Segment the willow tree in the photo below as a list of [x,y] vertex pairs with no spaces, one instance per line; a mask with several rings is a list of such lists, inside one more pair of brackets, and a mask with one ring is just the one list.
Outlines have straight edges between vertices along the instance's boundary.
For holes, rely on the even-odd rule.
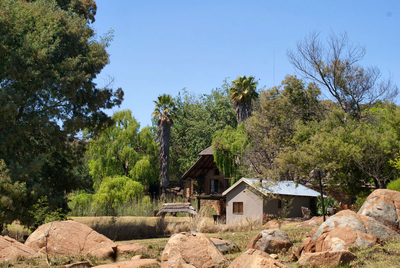
[[177,111],[174,98],[173,98],[168,94],[165,94],[158,96],[157,101],[154,101],[156,108],[152,114],[155,119],[158,119],[158,127],[157,132],[159,144],[159,169],[160,187],[162,188],[162,192],[164,194],[169,182],[168,169],[169,171],[169,158],[170,136],[170,129],[173,124],[173,119],[176,115]]
[[253,76],[245,77],[247,76],[238,76],[238,78],[232,81],[233,86],[229,89],[231,94],[231,100],[234,105],[236,114],[237,120],[238,125],[249,117],[250,117],[252,112],[253,100],[258,99],[258,94],[256,88],[258,83]]

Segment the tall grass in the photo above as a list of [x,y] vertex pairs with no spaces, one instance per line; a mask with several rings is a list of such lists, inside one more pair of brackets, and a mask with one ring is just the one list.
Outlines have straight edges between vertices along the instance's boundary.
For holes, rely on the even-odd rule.
[[[152,198],[152,201],[149,196],[145,196],[140,199],[131,201],[130,203],[121,204],[117,207],[111,209],[107,207],[97,204],[97,206],[89,196],[85,196],[84,198],[76,196],[70,196],[69,209],[70,207],[71,211],[68,216],[79,216],[83,217],[98,216],[145,216],[149,217],[154,215],[154,211],[159,210],[162,206],[163,202],[156,198]],[[182,197],[175,197],[169,196],[163,203],[177,203],[186,202],[186,199]],[[192,206],[196,207],[197,206],[196,202],[193,202]],[[182,214],[178,214],[178,216],[186,216],[188,215]]]

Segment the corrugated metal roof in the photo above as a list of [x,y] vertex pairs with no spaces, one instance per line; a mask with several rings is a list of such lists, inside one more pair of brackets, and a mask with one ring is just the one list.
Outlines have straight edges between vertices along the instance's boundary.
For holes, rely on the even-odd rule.
[[[299,184],[296,185],[296,183],[292,181],[278,181],[277,184],[269,186],[265,189],[266,192],[274,194],[283,195],[302,196],[313,197],[317,197],[320,193],[309,188],[303,185]],[[242,178],[237,182],[225,191],[224,190],[223,195],[225,195],[242,182],[244,182],[258,190],[261,190],[257,188],[259,183],[259,179],[249,178]],[[264,191],[259,191],[262,192]]]

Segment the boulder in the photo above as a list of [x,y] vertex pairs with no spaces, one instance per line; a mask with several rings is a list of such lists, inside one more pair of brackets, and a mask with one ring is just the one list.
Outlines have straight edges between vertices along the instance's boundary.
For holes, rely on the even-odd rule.
[[0,262],[12,261],[16,259],[18,257],[28,257],[37,256],[38,252],[35,250],[7,236],[0,236]]
[[138,244],[128,242],[122,243],[117,244],[116,254],[135,253],[143,253],[147,252],[147,249],[144,247]]
[[161,256],[161,268],[168,267],[191,268],[195,267],[198,268],[209,267],[207,268],[219,267],[227,263],[227,260],[208,237],[201,233],[196,233],[192,234],[185,232],[184,232],[173,235],[168,241]]
[[[320,226],[324,221],[323,222],[323,217],[318,217],[314,216],[314,217],[297,225],[294,227],[303,227],[316,226]],[[326,216],[325,217],[326,220],[330,217]]]
[[396,238],[400,239],[400,235],[391,229],[383,225],[383,224],[372,218],[364,215],[360,215],[350,210],[343,210],[331,217],[322,224],[321,225],[313,236],[313,239],[316,240],[322,234],[337,228],[340,227],[349,227],[355,230],[365,233],[369,235],[375,236],[382,240],[392,238]]
[[359,215],[350,210],[344,210],[336,214],[323,223],[314,233],[313,229],[308,235],[311,237],[306,238],[296,251],[295,256],[298,257],[305,253],[310,253],[326,251],[335,251],[346,250],[351,246],[371,246],[377,244],[381,244],[383,239],[396,238],[400,238],[399,234],[372,218],[364,215]]
[[157,260],[153,259],[136,259],[138,260],[134,260],[119,262],[101,265],[93,267],[94,268],[131,268],[148,267],[148,265],[153,265],[151,264],[159,265],[159,263]]
[[371,217],[378,221],[382,223],[386,226],[398,232],[399,232],[400,208],[400,192],[391,190],[383,189],[377,189],[370,194],[358,212],[358,215],[362,215]]
[[271,220],[267,222],[263,225],[263,228],[268,229],[279,228],[279,224],[277,220],[276,219],[272,219],[274,220]]
[[330,251],[336,251],[345,250],[352,246],[372,246],[376,244],[380,244],[381,242],[379,238],[351,228],[347,226],[343,227],[339,227],[329,232],[325,233],[318,237],[317,241],[315,243],[315,252]]
[[52,222],[42,225],[29,236],[25,243],[25,245],[41,253],[46,253],[46,243],[47,245],[47,253],[57,255],[89,255],[100,258],[111,257],[115,254],[117,246],[114,242],[85,225],[74,221],[69,220],[67,221],[58,221]]
[[262,268],[266,267],[273,268],[275,267],[280,268],[285,268],[286,266],[281,263],[277,261],[268,254],[265,252],[259,250],[253,249],[248,249],[247,251],[242,254],[231,263],[228,267],[229,268],[244,268],[242,267],[251,268]]
[[357,258],[354,254],[346,250],[339,251],[327,251],[312,253],[304,253],[298,261],[299,266],[321,266],[336,267],[336,266],[349,263]]
[[270,229],[262,231],[253,238],[248,244],[246,249],[257,249],[263,251],[267,253],[276,253],[283,249],[288,250],[293,244],[287,234],[283,231],[279,229]]
[[214,244],[220,252],[225,253],[231,253],[240,251],[240,250],[234,242],[230,240],[226,240],[218,237],[211,237],[210,239]]
[[59,268],[89,268],[94,266],[88,261],[82,261],[84,262],[79,262],[71,264],[65,265],[60,266]]

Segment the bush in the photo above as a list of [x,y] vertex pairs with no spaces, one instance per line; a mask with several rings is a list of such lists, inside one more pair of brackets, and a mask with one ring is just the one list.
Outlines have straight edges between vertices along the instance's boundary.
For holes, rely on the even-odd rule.
[[387,189],[391,190],[400,191],[400,178],[392,181],[388,184],[387,185]]

